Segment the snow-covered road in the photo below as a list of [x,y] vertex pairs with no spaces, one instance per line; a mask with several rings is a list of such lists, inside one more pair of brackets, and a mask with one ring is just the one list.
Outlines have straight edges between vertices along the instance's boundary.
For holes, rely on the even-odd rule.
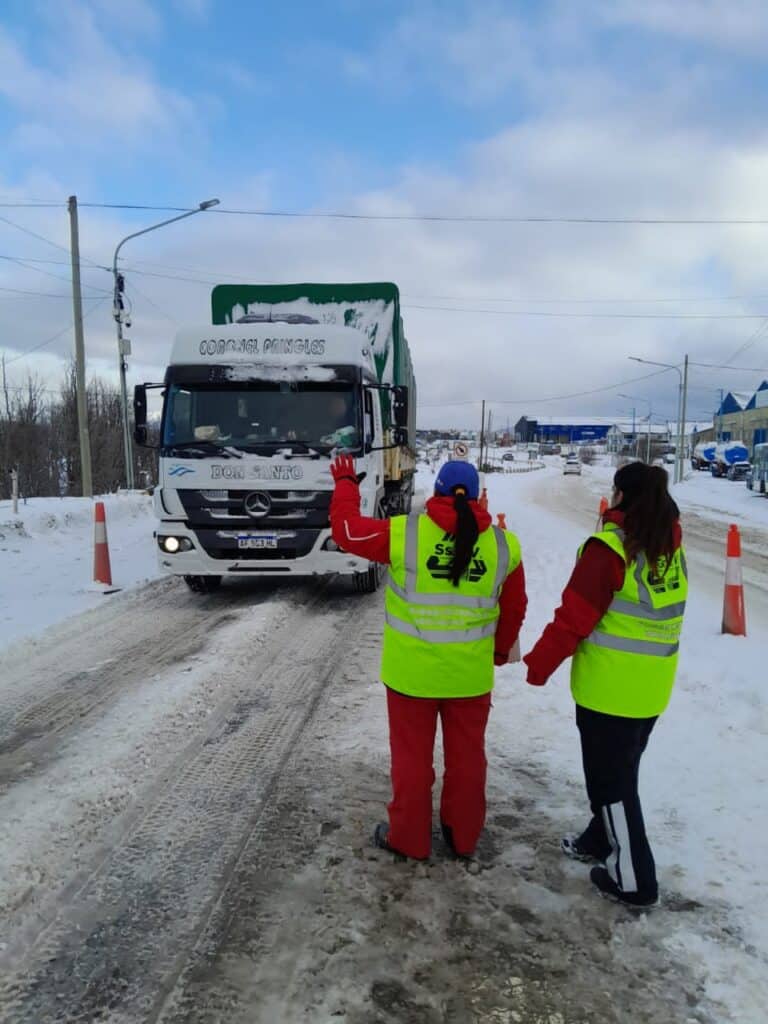
[[[155,580],[5,650],[0,663],[4,714],[0,726],[0,1019],[8,1024],[106,1021],[110,1024],[377,1024],[594,1024],[756,1024],[768,1019],[768,887],[765,882],[768,707],[759,670],[768,637],[761,596],[765,535],[757,526],[750,548],[749,638],[723,638],[718,635],[723,566],[717,572],[716,529],[703,515],[701,529],[687,523],[689,558],[695,580],[676,695],[652,739],[643,767],[643,794],[663,892],[661,907],[640,913],[605,902],[592,892],[585,868],[561,857],[558,835],[581,824],[586,810],[566,668],[542,690],[525,686],[522,665],[499,670],[488,739],[489,817],[476,862],[468,868],[448,858],[437,833],[429,863],[400,862],[369,845],[371,827],[384,817],[388,791],[385,708],[377,673],[383,595],[359,597],[343,582],[238,581],[207,597],[191,595],[179,581]],[[522,643],[527,650],[549,617],[570,569],[577,544],[594,524],[600,477],[564,478],[553,465],[543,472],[488,479],[491,505],[521,537],[532,601]]]

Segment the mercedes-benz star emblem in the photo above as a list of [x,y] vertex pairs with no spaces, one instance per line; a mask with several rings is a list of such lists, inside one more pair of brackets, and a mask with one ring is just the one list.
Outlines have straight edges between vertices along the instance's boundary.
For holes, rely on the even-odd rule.
[[252,492],[247,495],[244,501],[244,508],[246,513],[253,518],[264,518],[269,514],[272,504],[269,495],[263,492]]

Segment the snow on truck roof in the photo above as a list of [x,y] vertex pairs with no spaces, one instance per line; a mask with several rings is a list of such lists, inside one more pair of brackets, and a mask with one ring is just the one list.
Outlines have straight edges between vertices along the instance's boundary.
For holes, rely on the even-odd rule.
[[355,328],[333,325],[275,322],[242,323],[242,324],[190,326],[179,330],[173,343],[170,361],[171,365],[190,364],[263,364],[287,366],[292,365],[338,364],[367,365],[373,368],[373,358],[368,337]]

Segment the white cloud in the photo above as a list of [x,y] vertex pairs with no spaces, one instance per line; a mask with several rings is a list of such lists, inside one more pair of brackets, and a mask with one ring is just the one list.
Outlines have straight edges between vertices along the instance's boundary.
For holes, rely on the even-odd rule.
[[764,0],[668,0],[601,0],[597,8],[606,22],[618,25],[631,25],[676,38],[707,44],[715,48],[763,56],[768,42],[768,19]]
[[[6,98],[20,120],[17,132],[11,134],[10,145],[37,148],[74,145],[91,149],[113,145],[116,140],[146,147],[156,146],[158,138],[171,137],[195,124],[194,106],[190,99],[159,84],[151,70],[134,54],[125,55],[113,45],[99,26],[97,16],[100,12],[77,2],[58,7],[55,42],[41,27],[41,42],[34,51],[0,28],[0,94]],[[127,12],[149,9],[132,0]],[[145,16],[144,27],[150,27]]]
[[420,5],[416,10],[397,19],[384,40],[370,53],[346,54],[343,65],[352,77],[372,82],[390,91],[411,92],[422,82],[435,86],[462,103],[473,104],[495,99],[512,85],[524,83],[534,75],[535,38],[522,21],[499,4],[479,2],[452,14],[437,4]]

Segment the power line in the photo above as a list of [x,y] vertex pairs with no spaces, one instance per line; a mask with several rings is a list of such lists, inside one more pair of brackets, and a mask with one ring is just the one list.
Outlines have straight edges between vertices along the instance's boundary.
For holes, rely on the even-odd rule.
[[519,317],[614,319],[661,319],[732,320],[752,320],[765,318],[767,313],[743,314],[723,314],[689,313],[678,314],[664,313],[614,313],[592,312],[557,312],[545,310],[499,310],[483,308],[451,307],[403,303],[404,308],[424,310]]
[[[491,215],[445,214],[368,214],[343,211],[301,211],[227,208],[218,207],[207,212],[222,215],[251,216],[269,218],[356,220],[363,221],[475,223],[563,224],[610,225],[736,225],[768,225],[768,219],[754,218],[662,218],[559,216],[530,216],[495,214]],[[169,213],[181,213],[194,211],[197,207],[164,206],[143,204],[81,202],[78,206],[91,208],[138,210]]]
[[[38,261],[32,261],[25,258],[6,256],[0,256],[0,260],[3,260],[14,263],[26,269],[35,271],[35,272],[66,283],[71,285],[71,277],[67,278],[32,265],[33,262],[40,262]],[[106,294],[111,294],[108,290],[89,285],[93,290]]]
[[[70,250],[66,247],[59,244],[46,237],[39,234],[5,217],[0,216],[0,221],[22,232],[59,250],[64,252],[69,256]],[[81,262],[87,262],[94,268],[109,270],[109,268],[103,267],[99,264],[85,257],[81,256]]]
[[[72,299],[72,295],[64,293],[53,293],[30,290],[19,289],[11,287],[0,286],[0,291],[18,294],[20,295],[40,297],[66,299]],[[91,300],[95,300],[96,296],[85,296],[83,301]]]
[[752,367],[734,366],[727,364],[717,364],[694,362],[690,361],[689,365],[698,367],[724,369],[734,371],[756,373],[768,373],[768,366],[758,367],[760,368]]
[[0,221],[22,232],[59,250],[69,254],[69,249],[23,226],[16,223],[5,217],[0,216]]
[[[584,397],[613,390],[617,388],[658,376],[666,372],[666,370],[658,370],[647,374],[602,387],[581,392],[538,398],[530,398],[510,400],[500,400],[486,399],[487,403],[493,405],[520,405],[542,403]],[[420,408],[453,407],[481,404],[482,399],[476,400],[465,400],[457,402],[425,403],[420,404]]]
[[[73,329],[74,323],[70,324],[52,336],[22,352],[10,359],[5,360],[5,366],[9,365],[50,344],[57,340],[68,332]],[[83,314],[83,320],[87,317],[108,300],[106,296],[100,299],[95,300],[93,305]]]
[[138,296],[139,296],[165,318],[172,322],[172,323],[179,324],[178,319],[169,314],[158,305],[148,296],[136,286],[135,281],[130,281],[130,290],[135,291]]
[[[411,296],[411,300],[420,301],[491,302],[500,303],[569,304],[578,305],[601,304],[677,304],[685,302],[726,302],[735,301],[748,302],[765,301],[768,296],[694,296],[671,298],[667,297],[623,298],[568,298],[554,297],[542,298],[528,297],[510,298],[446,295],[428,295],[424,296]],[[402,292],[403,298],[410,293]]]

